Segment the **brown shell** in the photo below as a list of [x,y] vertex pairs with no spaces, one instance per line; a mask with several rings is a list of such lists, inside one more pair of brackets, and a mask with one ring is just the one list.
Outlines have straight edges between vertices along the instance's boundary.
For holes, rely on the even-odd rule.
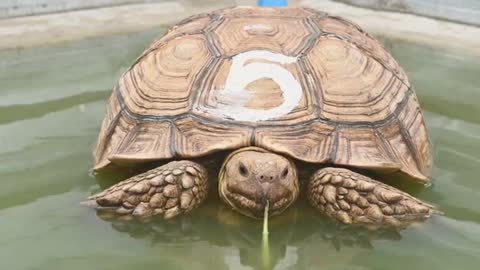
[[[95,171],[114,163],[123,165],[162,159],[199,157],[217,151],[252,146],[262,147],[307,162],[326,163],[378,170],[401,171],[420,181],[426,181],[432,161],[429,138],[417,97],[404,71],[380,43],[355,25],[343,19],[310,9],[285,8],[236,7],[194,16],[182,21],[149,47],[120,79],[111,96],[107,113],[102,125],[96,150]],[[235,56],[252,50],[263,50],[295,58],[295,62],[274,64],[289,72],[301,86],[301,98],[295,108],[283,115],[258,121],[236,120],[219,113],[229,101],[222,94]],[[284,103],[285,95],[274,80],[266,78],[253,81],[245,88],[255,97],[241,106],[258,111],[274,108]],[[268,60],[253,59],[249,62],[272,63]]]

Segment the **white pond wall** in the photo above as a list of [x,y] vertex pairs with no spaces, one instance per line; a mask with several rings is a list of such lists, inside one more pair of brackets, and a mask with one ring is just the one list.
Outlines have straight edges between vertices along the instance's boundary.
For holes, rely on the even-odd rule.
[[155,2],[162,2],[166,0],[0,0],[0,18],[6,18],[22,16],[35,15],[73,10],[93,8],[111,6],[129,4],[133,4]]
[[371,8],[381,10],[386,10],[403,12],[416,14],[431,17],[449,20],[469,24],[480,25],[480,0],[338,0],[338,1],[353,5]]
[[[480,25],[480,0],[336,0],[336,1],[379,10],[386,10],[397,11],[444,19],[469,24]],[[7,18],[58,12],[73,10],[93,8],[119,5],[144,3],[165,2],[169,0],[5,0],[0,0],[0,18]],[[216,5],[220,4],[229,5],[236,2],[250,4],[255,4],[256,0],[246,1],[220,0],[170,0],[173,2],[180,2],[183,4],[189,4],[198,5],[199,3],[208,5],[212,3]],[[324,0],[315,0],[320,4]],[[295,3],[299,1],[293,0],[289,1]]]

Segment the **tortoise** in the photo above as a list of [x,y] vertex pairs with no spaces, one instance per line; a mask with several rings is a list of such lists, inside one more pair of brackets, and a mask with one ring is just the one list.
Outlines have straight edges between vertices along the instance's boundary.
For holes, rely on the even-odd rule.
[[[342,18],[308,8],[233,7],[192,16],[180,22],[147,48],[121,77],[112,92],[96,146],[94,172],[123,167],[138,167],[154,163],[157,167],[122,181],[87,199],[86,205],[116,213],[121,216],[146,217],[158,216],[168,219],[191,210],[207,199],[209,181],[204,163],[216,152],[229,152],[218,172],[218,194],[225,203],[242,214],[255,218],[262,218],[267,204],[269,216],[277,215],[290,206],[302,191],[313,207],[342,223],[402,227],[414,221],[425,220],[436,212],[435,208],[398,189],[371,178],[371,173],[381,173],[387,177],[399,174],[410,181],[427,184],[432,164],[431,145],[420,106],[413,88],[405,72],[381,44],[358,26]],[[300,183],[296,166],[297,162],[316,165],[316,172],[306,181]]]

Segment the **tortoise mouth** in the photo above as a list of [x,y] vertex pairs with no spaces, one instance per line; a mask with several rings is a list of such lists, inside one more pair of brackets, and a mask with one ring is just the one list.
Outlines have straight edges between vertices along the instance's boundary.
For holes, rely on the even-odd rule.
[[282,213],[294,200],[290,194],[282,197],[278,199],[274,199],[267,195],[259,197],[260,196],[253,196],[248,193],[239,192],[235,192],[225,191],[226,198],[226,202],[239,212],[245,215],[256,219],[260,219],[264,217],[264,210],[268,199],[269,203],[269,208],[268,215],[273,216]]

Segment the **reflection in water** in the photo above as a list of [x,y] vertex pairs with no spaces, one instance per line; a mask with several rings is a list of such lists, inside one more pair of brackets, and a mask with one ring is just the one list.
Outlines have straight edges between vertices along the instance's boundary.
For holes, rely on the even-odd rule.
[[[262,223],[254,221],[227,208],[215,200],[201,207],[193,215],[187,215],[171,220],[154,219],[146,222],[137,220],[124,221],[116,219],[111,219],[99,212],[100,217],[111,223],[112,228],[131,237],[148,241],[153,245],[167,246],[186,247],[196,242],[207,241],[209,245],[238,250],[240,264],[255,269],[265,269],[262,254]],[[314,241],[316,246],[323,246],[322,250],[330,249],[335,253],[341,253],[345,250],[359,249],[374,249],[374,240],[401,240],[400,232],[392,229],[370,230],[356,226],[340,224],[318,214],[312,209],[304,210],[309,207],[304,200],[284,214],[272,219],[270,230],[270,264],[273,269],[285,264],[298,264],[300,259],[305,256],[310,256],[309,253],[303,254],[302,244]],[[334,263],[336,257],[318,254],[325,265]],[[349,251],[343,255],[349,256]],[[228,265],[234,269],[235,265]],[[345,259],[342,255],[339,259]]]
[[[357,226],[340,224],[321,214],[308,204],[302,191],[299,200],[283,213],[270,219],[269,223],[269,256],[267,264],[262,254],[262,221],[253,220],[230,209],[219,199],[217,187],[218,183],[217,176],[219,169],[229,151],[209,155],[208,158],[199,158],[194,161],[201,163],[207,168],[210,182],[209,196],[206,203],[188,213],[170,220],[155,218],[145,221],[135,219],[131,216],[119,216],[107,211],[98,211],[97,215],[103,220],[111,223],[112,228],[136,239],[147,241],[153,245],[173,247],[187,250],[195,243],[207,242],[210,246],[221,247],[223,252],[234,252],[235,256],[220,254],[216,257],[226,264],[224,269],[237,269],[240,265],[252,269],[282,269],[294,265],[301,265],[303,261],[315,261],[315,267],[334,265],[355,259],[359,250],[367,250],[374,249],[376,240],[401,240],[401,234],[395,229],[370,230]],[[91,194],[127,178],[163,164],[162,162],[153,162],[144,166],[121,168],[98,174],[94,177],[100,187]],[[425,188],[421,185],[415,185],[399,176],[374,175],[370,172],[362,171],[397,187],[406,182],[405,188],[413,195]],[[309,178],[321,165],[301,162],[296,162],[302,189]],[[168,256],[179,256],[174,260],[182,263],[185,255],[178,251]],[[193,267],[186,263],[185,268]],[[317,254],[316,249],[323,250]]]

